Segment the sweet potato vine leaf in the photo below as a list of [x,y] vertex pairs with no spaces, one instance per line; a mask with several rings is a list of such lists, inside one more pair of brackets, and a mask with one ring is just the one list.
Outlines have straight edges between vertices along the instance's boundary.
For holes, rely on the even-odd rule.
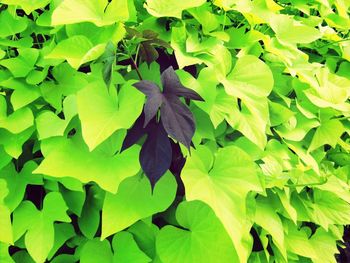
[[195,100],[203,100],[198,93],[183,86],[180,81],[173,68],[169,67],[161,74],[161,80],[163,88],[163,92],[161,92],[158,86],[154,83],[149,81],[143,80],[133,85],[147,96],[147,100],[145,106],[144,106],[145,120],[144,126],[146,126],[152,118],[156,116],[159,108],[160,108],[161,121],[165,130],[170,136],[184,145],[189,149],[195,129],[195,125],[192,113],[190,111],[187,106],[182,103],[179,97]]
[[126,30],[128,34],[127,37],[131,39],[136,38],[137,42],[139,43],[140,53],[139,53],[141,61],[145,61],[149,65],[154,61],[155,61],[159,58],[159,54],[156,48],[155,47],[171,48],[171,47],[168,42],[165,41],[159,38],[158,37],[158,33],[148,29],[143,31],[142,33],[132,28],[128,27]]
[[[147,100],[145,104],[143,112],[133,126],[128,132],[123,144],[122,150],[126,149],[138,141],[144,134],[148,134],[147,138],[143,145],[140,155],[140,163],[143,170],[149,179],[153,188],[156,183],[170,167],[172,159],[172,150],[169,135],[190,149],[191,141],[195,131],[195,124],[193,116],[191,112],[188,108],[178,97],[183,97],[187,99],[200,100],[204,100],[196,92],[183,86],[180,82],[173,68],[170,67],[162,73],[161,78],[163,89],[163,93],[155,83],[145,80],[139,82],[133,85],[147,96]],[[161,117],[158,123],[156,117],[159,107]]]
[[141,166],[143,170],[149,179],[153,189],[158,180],[162,177],[169,168],[171,164],[172,158],[172,150],[170,140],[165,130],[161,123],[157,123],[154,117],[145,128],[143,126],[145,119],[143,112],[135,123],[133,127],[129,130],[122,147],[122,151],[130,147],[138,141],[143,135],[148,134],[147,138],[144,143],[141,150],[139,158]]

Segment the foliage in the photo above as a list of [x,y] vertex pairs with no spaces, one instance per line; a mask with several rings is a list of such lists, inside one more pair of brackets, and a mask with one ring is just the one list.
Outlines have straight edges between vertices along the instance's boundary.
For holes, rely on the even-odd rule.
[[197,262],[323,262],[350,261],[349,236],[343,237],[344,229],[350,222],[350,19],[349,14],[350,2],[345,0],[210,0],[181,1],[171,0],[0,0],[0,262],[107,262],[152,262],[156,263]]

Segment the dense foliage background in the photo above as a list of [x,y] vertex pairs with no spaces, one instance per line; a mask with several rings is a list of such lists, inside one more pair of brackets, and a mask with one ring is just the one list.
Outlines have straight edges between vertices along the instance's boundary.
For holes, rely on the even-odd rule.
[[180,1],[176,0],[0,0],[0,262],[103,262],[206,263],[245,262],[350,262],[349,229],[343,230],[350,222],[350,101],[350,77],[349,0],[211,0]]

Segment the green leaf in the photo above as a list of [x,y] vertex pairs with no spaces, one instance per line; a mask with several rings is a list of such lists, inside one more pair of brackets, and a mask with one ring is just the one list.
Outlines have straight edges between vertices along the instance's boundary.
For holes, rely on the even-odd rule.
[[22,108],[18,110],[7,116],[6,115],[6,102],[4,97],[0,95],[0,108],[1,106],[0,113],[0,128],[6,129],[7,130],[12,133],[16,134],[20,133],[29,128],[34,125],[33,124],[33,116],[32,111],[28,108]]
[[295,113],[286,107],[282,104],[270,101],[269,102],[269,106],[270,118],[271,126],[277,126],[286,122],[292,117]]
[[61,246],[69,239],[75,236],[76,234],[72,225],[67,223],[61,223],[59,224],[55,224],[54,227],[54,245],[51,250],[48,256],[48,259],[51,260],[52,258]]
[[250,55],[246,55],[238,59],[234,68],[224,81],[223,79],[223,84],[227,93],[237,98],[241,99],[241,110],[239,110],[238,106],[232,107],[233,113],[228,116],[227,120],[232,127],[238,130],[250,140],[262,149],[266,146],[266,132],[265,132],[269,116],[267,100],[267,97],[272,90],[274,83],[272,72],[266,64],[254,56]]
[[81,65],[85,63],[96,59],[101,56],[104,52],[105,48],[105,44],[99,44],[94,46],[88,38],[82,35],[76,35],[78,36],[73,36],[69,38],[58,43],[56,47],[45,57],[48,59],[59,59],[66,60],[74,69],[78,69]]
[[115,155],[102,152],[98,148],[94,151],[90,152],[88,148],[83,142],[79,134],[71,139],[67,139],[60,137],[52,138],[43,142],[42,147],[45,158],[39,166],[33,173],[42,174],[58,178],[71,177],[75,178],[84,183],[92,181],[96,182],[101,188],[116,194],[119,184],[126,178],[135,175],[140,169],[138,158],[140,147],[134,146],[120,154]]
[[10,5],[20,6],[25,12],[28,15],[34,11],[35,10],[41,8],[43,8],[50,3],[50,0],[33,0],[29,2],[26,0],[1,0],[0,2],[5,4]]
[[9,192],[4,201],[4,202],[11,212],[15,210],[19,206],[25,195],[27,185],[42,185],[43,181],[42,177],[37,175],[33,175],[32,172],[37,166],[36,162],[31,161],[27,162],[19,173],[17,172],[13,163],[9,164],[0,171],[0,178],[6,181]]
[[145,6],[147,10],[152,16],[159,17],[175,17],[181,19],[182,13],[182,11],[193,7],[197,7],[200,6],[206,2],[205,0],[196,0],[188,2],[182,1],[184,2],[180,2],[175,0],[165,1],[167,0],[147,0]]
[[307,231],[305,229],[307,228],[302,228],[299,230],[296,225],[293,224],[295,223],[288,222],[285,242],[286,240],[286,246],[287,250],[296,254],[299,255],[312,258],[316,258],[318,253],[317,251],[319,248],[316,250],[310,241],[308,237]]
[[88,191],[86,200],[85,201],[81,216],[78,219],[78,224],[81,231],[88,239],[93,239],[99,227],[100,223],[100,213],[102,206],[105,193],[99,187],[95,186],[91,186]]
[[131,86],[131,81],[124,85],[123,85],[117,96],[115,96],[108,92],[104,83],[102,82],[95,82],[90,84],[78,93],[77,98],[79,118],[80,118],[82,125],[83,137],[88,146],[91,151],[104,141],[116,131],[120,129],[126,129],[130,128],[140,114],[142,110],[144,100],[144,96],[138,90]]
[[241,262],[245,262],[248,258],[250,247],[250,242],[249,233],[251,225],[247,218],[246,198],[249,191],[261,191],[261,187],[254,162],[249,155],[239,148],[234,146],[230,146],[220,149],[213,155],[207,147],[199,146],[187,160],[182,172],[181,176],[185,186],[187,200],[201,200],[210,206],[223,224],[233,242]]
[[288,140],[297,141],[301,141],[307,134],[312,128],[319,126],[319,121],[313,118],[309,118],[305,117],[302,113],[295,109],[295,111],[294,109],[295,115],[290,118],[287,122],[280,126],[276,128],[277,133],[282,137]]
[[350,80],[346,78],[331,73],[328,68],[323,68],[318,70],[315,77],[316,78],[309,82],[312,87],[304,91],[305,94],[312,104],[318,107],[325,108],[333,108],[337,110],[346,112],[350,112],[350,105],[346,102],[349,96],[349,91],[347,87],[350,85]]
[[157,226],[153,224],[149,224],[144,221],[140,220],[128,228],[128,232],[132,233],[134,238],[141,250],[147,254],[151,258],[155,259],[159,256],[156,255],[156,237],[159,232],[159,230]]
[[27,28],[28,24],[28,22],[26,18],[18,16],[19,17],[11,15],[9,11],[5,10],[0,13],[0,24],[2,25],[2,29],[0,32],[0,38],[4,38],[8,36],[12,36],[18,33],[22,32]]
[[1,234],[0,239],[0,243],[2,242],[6,244],[13,244],[13,237],[11,219],[11,213],[9,208],[5,205],[4,200],[6,196],[7,196],[9,192],[6,181],[2,179],[0,179],[0,230]]
[[44,262],[54,245],[54,221],[70,222],[70,219],[66,213],[67,207],[60,193],[56,192],[51,192],[44,197],[43,210],[39,211],[36,208],[30,201],[24,201],[14,212],[13,227],[16,240],[26,232],[25,237],[25,245],[31,257],[37,262]]
[[234,68],[223,83],[225,87],[226,92],[231,95],[242,99],[243,100],[251,100],[259,98],[265,98],[269,95],[272,90],[274,83],[273,75],[270,69],[266,64],[256,57],[251,55],[239,57]]
[[[175,198],[176,190],[176,181],[172,174],[168,172],[157,183],[152,194],[151,186],[147,177],[139,178],[139,176],[128,178],[121,183],[116,194],[107,193],[102,210],[102,233],[101,237],[105,238],[128,227],[139,220],[163,211],[169,207]],[[119,218],[119,220],[115,222],[115,218]]]
[[59,25],[79,23],[84,22],[90,22],[95,24],[100,27],[113,24],[116,22],[123,21],[127,20],[129,16],[128,7],[128,0],[113,0],[110,2],[106,0],[63,0],[59,5],[54,11],[52,15],[52,25],[55,26]]
[[342,124],[339,120],[333,119],[323,122],[321,122],[321,125],[317,128],[310,145],[308,151],[312,151],[323,145],[328,144],[335,148],[336,145],[341,136],[345,130]]
[[200,94],[204,101],[194,101],[195,104],[209,115],[211,120],[214,127],[215,128],[224,120],[233,114],[233,107],[232,107],[235,103],[235,97],[228,95],[222,87],[216,87],[220,84],[215,74],[215,68],[205,68],[200,71],[197,80],[188,73],[184,71],[178,71],[180,79],[184,84],[186,86],[193,88],[196,92]]
[[0,260],[1,262],[10,263],[15,263],[15,262],[12,257],[11,257],[9,253],[9,247],[11,246],[2,242],[0,242]]
[[336,240],[335,242],[334,237],[330,231],[328,232],[321,228],[318,228],[313,236],[311,237],[310,242],[314,247],[317,252],[316,256],[317,257],[313,258],[313,262],[321,263],[322,262],[334,262],[335,255],[339,253],[339,249],[338,251]]
[[[86,196],[86,192],[81,189],[76,189],[70,190],[72,189],[66,189],[67,186],[60,188],[60,191],[70,211],[77,215],[79,218],[81,215]],[[61,181],[63,185],[67,184],[63,181],[67,181],[67,178],[66,178]],[[80,181],[76,180],[77,182],[81,184]],[[82,188],[81,186],[79,187]]]
[[286,43],[296,44],[297,43],[309,43],[314,41],[322,37],[322,35],[319,30],[318,30],[313,27],[306,25],[299,21],[294,20],[291,16],[285,15],[275,15],[270,18],[270,25],[275,32],[278,39]]
[[16,134],[11,133],[4,129],[0,129],[0,145],[4,145],[3,146],[7,154],[17,159],[21,154],[23,149],[22,148],[23,145],[31,136],[33,134],[34,128],[30,127],[32,128],[27,129],[20,133]]
[[313,208],[312,209],[313,220],[323,227],[327,231],[330,225],[335,224],[341,225],[345,225],[348,223],[350,216],[350,208],[349,204],[345,201],[337,197],[334,193],[326,191],[322,191],[314,188],[314,203],[309,205]]
[[112,25],[101,27],[99,27],[94,24],[87,22],[83,22],[85,23],[71,24],[66,26],[66,31],[69,38],[76,36],[84,36],[95,46],[99,44],[103,44],[112,43],[115,45],[124,37],[125,31],[123,23],[116,23]]
[[112,263],[113,261],[113,255],[111,249],[110,243],[106,240],[101,241],[97,238],[95,238],[95,239],[87,241],[81,249],[80,260],[81,263],[93,263],[97,262]]
[[29,48],[20,48],[22,49],[18,49],[18,51],[19,55],[17,57],[0,60],[0,65],[4,66],[5,67],[12,73],[14,77],[18,78],[22,77],[26,77],[28,74],[34,67],[39,55],[39,51],[37,49]]
[[38,139],[41,140],[55,136],[63,136],[69,122],[70,121],[63,120],[61,119],[51,111],[45,111],[41,113],[41,114],[37,116],[35,121],[38,134]]
[[114,251],[113,262],[116,263],[147,263],[152,261],[138,246],[133,237],[132,234],[122,231],[124,232],[117,233],[114,237],[112,243],[112,244]]
[[239,262],[238,257],[231,241],[223,226],[210,208],[206,205],[198,201],[182,202],[178,207],[176,213],[177,222],[184,228],[179,228],[169,225],[162,228],[157,236],[156,245],[159,256],[162,262],[167,263],[179,263],[208,262]]
[[11,78],[6,81],[2,82],[1,85],[7,88],[14,89],[14,90],[11,96],[11,103],[15,111],[21,108],[26,106],[40,97],[41,95],[39,88],[33,85],[30,85],[24,82],[17,79],[13,79]]
[[271,205],[271,201],[267,198],[261,197],[257,199],[255,215],[255,222],[267,231],[272,236],[274,244],[276,245],[282,254],[285,260],[287,260],[287,253],[285,247],[284,234],[284,230],[281,219],[274,209]]

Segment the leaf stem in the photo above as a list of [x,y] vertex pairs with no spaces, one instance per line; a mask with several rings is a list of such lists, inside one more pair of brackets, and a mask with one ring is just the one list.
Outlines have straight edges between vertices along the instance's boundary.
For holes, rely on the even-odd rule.
[[138,67],[136,63],[129,50],[129,49],[126,44],[126,42],[123,38],[123,43],[126,50],[131,60],[132,64],[135,69],[138,76],[140,80],[144,80],[143,79],[140,72]]
[[316,48],[321,48],[332,45],[339,43],[344,42],[350,41],[350,38],[345,38],[347,39],[337,40],[339,41],[330,42],[320,46],[317,46],[317,43],[316,46],[315,44]]
[[137,65],[139,55],[140,45],[139,43],[136,50],[135,59],[135,64]]
[[138,67],[136,63],[132,57],[131,55],[130,57],[133,65],[140,80],[144,80],[143,79],[140,72]]
[[287,184],[284,186],[291,188],[298,187],[313,186],[321,185],[325,184],[328,180],[326,179],[320,182],[311,183],[301,184]]
[[226,14],[226,10],[224,13],[223,27],[223,29],[221,30],[225,31],[226,21],[227,15]]

